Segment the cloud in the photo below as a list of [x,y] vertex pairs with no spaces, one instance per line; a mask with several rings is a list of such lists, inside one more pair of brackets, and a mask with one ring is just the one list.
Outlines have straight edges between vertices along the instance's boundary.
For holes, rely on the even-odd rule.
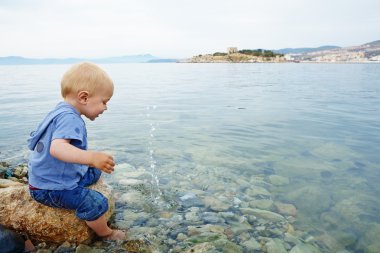
[[231,46],[242,48],[266,48],[273,49],[285,47],[318,46],[325,44],[332,44],[346,46],[368,42],[368,40],[376,40],[380,31],[377,12],[380,8],[380,2],[373,0],[362,0],[359,12],[357,2],[352,0],[321,1],[301,0],[278,1],[274,0],[261,1],[249,0],[222,1],[210,0],[163,0],[159,1],[149,0],[131,0],[127,1],[117,0],[57,0],[53,1],[43,0],[28,1],[24,0],[17,1],[1,0],[0,5],[0,32],[3,36],[0,49],[0,55],[19,55],[37,57],[95,57],[146,53],[150,53],[165,57],[188,57],[195,54],[222,51]]

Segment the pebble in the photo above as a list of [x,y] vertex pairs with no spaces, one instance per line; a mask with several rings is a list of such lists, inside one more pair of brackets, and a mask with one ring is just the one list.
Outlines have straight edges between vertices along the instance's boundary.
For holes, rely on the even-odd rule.
[[[295,229],[289,222],[295,222],[297,210],[294,205],[272,201],[274,197],[268,189],[272,189],[273,185],[280,186],[288,184],[290,179],[273,174],[274,172],[248,178],[238,178],[234,179],[232,175],[227,174],[222,177],[220,182],[210,182],[210,179],[221,173],[222,168],[204,168],[200,171],[207,171],[207,176],[199,176],[195,183],[191,180],[175,180],[174,176],[169,176],[165,185],[160,184],[160,190],[153,188],[150,184],[151,175],[141,167],[137,171],[134,166],[125,163],[117,166],[122,179],[113,183],[117,187],[121,187],[121,191],[117,191],[115,220],[112,226],[116,226],[122,229],[128,229],[129,241],[122,244],[107,244],[99,240],[91,245],[81,244],[77,246],[64,243],[56,249],[49,248],[46,244],[40,246],[37,252],[42,253],[75,253],[89,252],[93,253],[116,252],[150,252],[154,253],[169,252],[223,252],[227,253],[252,252],[287,252],[296,253],[301,249],[313,249],[312,253],[318,253],[309,243],[315,243],[316,238],[309,240],[305,237],[306,233]],[[22,176],[25,172],[24,167],[20,166],[15,170],[18,177]],[[19,178],[14,177],[14,180],[27,182],[27,176]],[[154,199],[152,193],[161,192],[160,197]],[[0,178],[0,188],[6,184]],[[6,180],[7,184],[16,182]]]

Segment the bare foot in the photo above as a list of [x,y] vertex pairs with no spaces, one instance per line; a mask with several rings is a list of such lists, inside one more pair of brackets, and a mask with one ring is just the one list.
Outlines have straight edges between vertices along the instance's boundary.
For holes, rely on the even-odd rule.
[[112,240],[116,241],[118,240],[122,240],[126,239],[126,232],[125,232],[122,230],[112,230],[111,234],[102,237],[103,240]]

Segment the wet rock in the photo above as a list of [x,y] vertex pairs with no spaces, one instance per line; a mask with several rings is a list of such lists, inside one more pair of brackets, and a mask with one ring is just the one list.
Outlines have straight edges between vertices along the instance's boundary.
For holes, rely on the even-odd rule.
[[188,237],[183,233],[179,233],[176,238],[178,242],[179,241],[183,241],[187,239]]
[[207,196],[203,198],[204,205],[208,208],[209,208],[214,211],[226,211],[231,207],[230,204],[224,202],[215,197],[211,196]]
[[102,249],[93,248],[83,244],[80,244],[76,249],[75,253],[102,253],[106,251]]
[[287,251],[284,246],[281,240],[277,239],[269,239],[269,241],[265,244],[267,252],[268,253],[287,253]]
[[229,241],[226,239],[220,239],[222,240],[218,240],[213,243],[218,251],[216,252],[231,253],[243,253],[243,251],[242,247],[234,243]]
[[203,202],[199,199],[197,195],[191,192],[190,192],[188,193],[187,193],[181,197],[180,198],[181,205],[187,208],[191,207],[202,206],[203,206]]
[[289,183],[289,178],[278,175],[272,175],[268,176],[268,181],[272,184],[276,186],[281,186],[290,184]]
[[295,206],[291,204],[282,203],[278,202],[275,202],[274,204],[277,210],[280,214],[285,215],[296,216],[297,212],[297,210]]
[[273,200],[269,199],[256,199],[249,202],[249,207],[261,209],[267,210],[271,210],[271,209],[273,206]]
[[118,202],[124,204],[128,205],[129,207],[136,208],[142,208],[144,203],[142,201],[143,197],[141,193],[137,191],[130,191],[128,192],[123,194],[118,198],[117,199]]
[[249,240],[242,243],[242,246],[247,249],[248,252],[251,252],[256,250],[257,251],[261,250],[261,244],[257,242],[254,238],[253,238],[249,239]]
[[5,174],[7,170],[8,169],[0,165],[0,178],[5,178]]
[[311,245],[302,243],[299,243],[290,250],[290,253],[320,253],[320,251],[318,249]]
[[252,197],[263,196],[267,196],[267,197],[271,196],[271,193],[269,191],[262,187],[252,185],[251,188],[248,188],[245,193],[249,196]]
[[152,253],[152,251],[149,246],[145,241],[141,240],[129,240],[123,244],[123,247],[128,251],[126,252],[135,253]]
[[[0,219],[2,224],[17,231],[23,231],[28,233],[31,238],[40,241],[49,241],[59,243],[67,241],[72,242],[83,242],[89,240],[93,233],[87,226],[84,221],[79,220],[75,215],[73,211],[63,209],[53,208],[40,204],[30,197],[28,186],[24,185],[15,185],[0,189]],[[114,201],[112,197],[110,188],[100,179],[98,183],[90,187],[104,194],[109,200],[109,204],[110,208],[106,214],[107,220],[114,211]]]
[[210,251],[215,249],[215,246],[211,245],[213,244],[209,242],[206,242],[198,244],[194,246],[193,246],[186,251],[186,253],[203,253],[210,252]]
[[188,233],[186,233],[190,236],[198,235],[203,233],[207,233],[209,232],[223,234],[224,232],[224,228],[220,226],[216,225],[206,224],[207,225],[197,226],[188,226]]
[[324,178],[328,178],[332,177],[332,173],[329,171],[321,171],[320,174],[321,177]]
[[123,216],[122,220],[125,222],[126,226],[126,227],[130,227],[134,225],[137,225],[143,221],[144,222],[146,222],[149,218],[149,214],[144,212],[136,212],[127,209],[123,212]]
[[223,223],[226,221],[223,218],[219,217],[216,213],[212,212],[204,212],[203,214],[202,212],[201,218],[206,224],[209,223],[214,224],[219,223]]
[[119,180],[119,184],[126,186],[131,186],[140,185],[144,184],[144,181],[137,179],[129,178],[131,179],[123,179]]
[[301,242],[300,241],[296,236],[295,236],[289,233],[285,233],[284,236],[284,238],[283,238],[285,242],[286,242],[293,245],[293,246]]
[[333,203],[330,192],[326,190],[322,189],[318,186],[304,186],[306,187],[299,188],[291,192],[289,192],[286,196],[289,202],[295,203],[300,210],[304,213],[321,213],[326,210],[330,208],[331,204]]
[[196,211],[193,211],[189,212],[185,214],[185,218],[187,221],[195,223],[200,221],[200,218],[197,212]]
[[376,223],[368,227],[368,228],[358,243],[360,248],[364,249],[364,252],[372,253],[379,252],[380,246],[380,239],[379,241],[380,235],[380,224]]
[[13,173],[16,178],[20,179],[26,176],[28,172],[28,169],[26,165],[21,165],[17,167],[16,167],[14,171],[14,173]]
[[67,241],[65,242],[59,246],[55,251],[54,249],[54,253],[74,253],[75,251],[75,245],[73,246],[68,242]]
[[220,239],[224,236],[221,234],[220,234],[212,232],[203,232],[203,233],[193,236],[187,239],[186,241],[191,243],[196,244],[206,242],[212,242]]
[[253,231],[253,227],[247,221],[244,221],[240,222],[231,222],[228,224],[232,227],[230,228],[234,235],[239,235],[246,232],[250,232]]
[[250,208],[242,208],[240,209],[243,214],[252,215],[257,216],[255,217],[259,218],[269,221],[267,222],[283,221],[286,219],[281,215],[270,211],[258,209]]

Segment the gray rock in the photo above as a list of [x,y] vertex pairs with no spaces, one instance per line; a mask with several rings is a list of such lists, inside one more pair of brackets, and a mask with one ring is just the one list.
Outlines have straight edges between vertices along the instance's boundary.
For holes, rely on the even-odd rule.
[[186,194],[179,198],[182,206],[186,207],[187,208],[192,207],[203,206],[203,202],[199,199],[197,195],[191,192],[187,193]]
[[316,248],[314,246],[307,244],[301,243],[299,244],[298,244],[291,249],[290,253],[320,253],[320,251]]
[[270,211],[252,208],[242,208],[240,209],[243,214],[252,215],[256,216],[257,218],[261,218],[270,222],[280,221],[284,221],[286,219],[281,215]]
[[276,238],[277,239],[271,239],[265,244],[267,251],[267,253],[287,253],[287,250],[286,250],[284,245],[283,245],[282,241]]
[[289,183],[289,178],[278,175],[272,175],[268,176],[268,181],[272,184],[276,186],[281,186],[290,184]]
[[209,223],[213,224],[220,223],[224,223],[225,221],[225,220],[217,215],[217,213],[211,212],[204,212],[203,214],[202,212],[201,218],[205,223]]
[[261,244],[257,242],[254,238],[251,238],[251,239],[242,243],[243,246],[250,252],[257,250],[260,250],[261,248]]

